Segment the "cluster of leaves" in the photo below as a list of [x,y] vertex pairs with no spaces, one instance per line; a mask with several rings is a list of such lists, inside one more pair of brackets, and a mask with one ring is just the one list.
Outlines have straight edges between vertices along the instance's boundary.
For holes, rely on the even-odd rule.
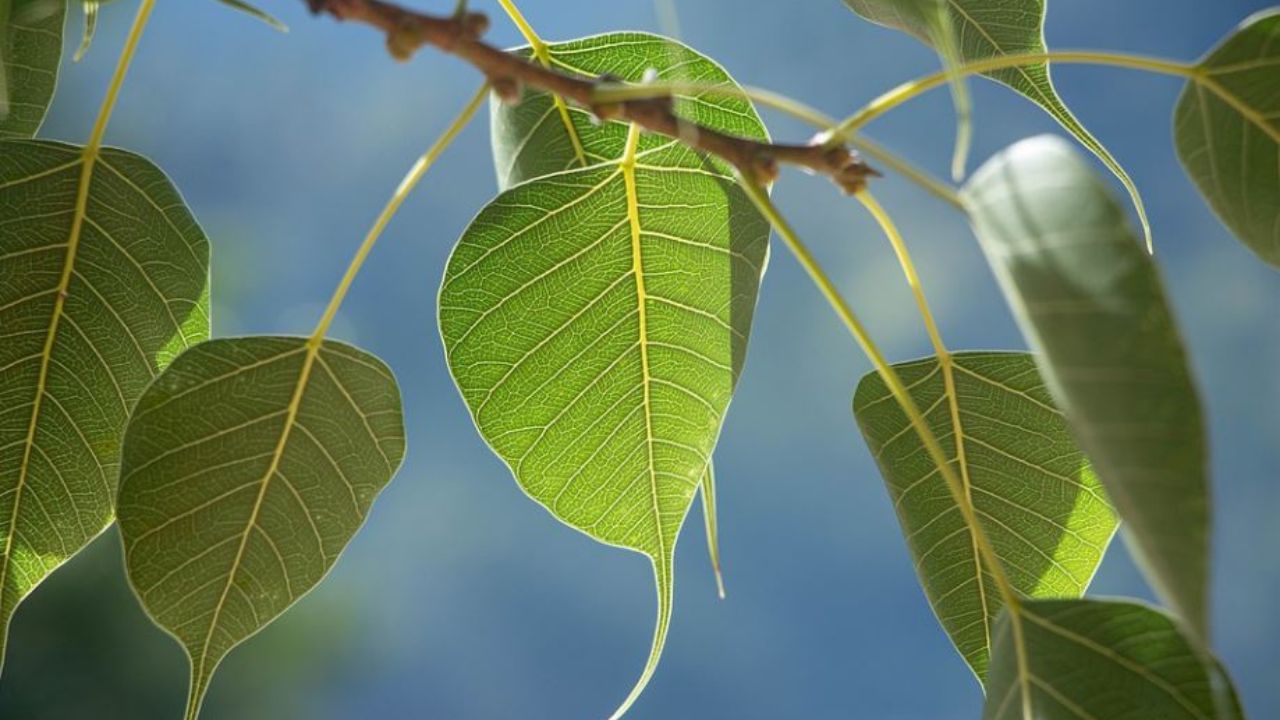
[[[62,50],[66,0],[3,0],[0,11],[0,648],[14,609],[34,587],[111,523],[119,521],[129,579],[148,614],[184,646],[193,663],[188,718],[195,718],[219,660],[323,580],[402,461],[404,433],[399,391],[390,369],[363,350],[323,337],[351,274],[312,336],[209,339],[208,241],[163,171],[135,153],[101,149],[101,132],[153,0],[145,0],[94,135],[84,146],[34,138],[53,93]],[[944,352],[867,375],[853,396],[853,414],[884,475],[925,590],[943,627],[987,691],[986,718],[1241,718],[1230,682],[1210,651],[1207,604],[1210,505],[1205,434],[1194,383],[1156,268],[1102,181],[1066,142],[1038,137],[1014,145],[978,170],[958,195],[1033,352]],[[450,369],[479,430],[525,491],[558,519],[596,539],[644,554],[654,566],[659,611],[651,656],[619,715],[635,700],[656,667],[671,619],[674,545],[698,490],[714,523],[712,452],[743,364],[774,217],[757,209],[764,196],[718,159],[527,89],[518,103],[492,104],[493,155],[501,193],[480,211],[452,251],[439,294],[439,322]],[[1181,66],[1188,85],[1176,111],[1177,151],[1192,178],[1227,225],[1266,262],[1280,266],[1280,13],[1252,17],[1199,64]],[[985,72],[1038,103],[1106,164],[1142,202],[1119,164],[1070,113],[1050,82],[1040,0],[846,0],[856,13],[915,35],[939,50],[962,112],[966,63],[1025,54],[1025,61]],[[764,141],[768,131],[741,89],[714,61],[673,40],[642,33],[613,33],[516,51],[566,72],[630,82],[680,82],[673,106],[690,123]],[[1135,556],[1171,611],[1128,602],[1082,598],[1121,520]],[[963,174],[964,129],[957,148],[957,174]]]

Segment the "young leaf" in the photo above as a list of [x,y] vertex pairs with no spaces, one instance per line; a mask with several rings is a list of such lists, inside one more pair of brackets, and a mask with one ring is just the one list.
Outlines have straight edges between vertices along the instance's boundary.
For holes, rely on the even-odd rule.
[[1175,140],[1179,158],[1199,189],[1225,224],[1251,249],[1266,262],[1280,267],[1280,76],[1280,11],[1272,9],[1251,17],[1197,66],[1198,78],[1186,85],[1175,111]]
[[1039,600],[1023,602],[1020,613],[1025,652],[1019,653],[1007,613],[1002,615],[996,627],[984,720],[1069,720],[1119,718],[1162,720],[1243,720],[1243,714],[1230,683],[1218,663],[1205,655],[1166,614],[1134,602],[1086,600]]
[[[1043,32],[1046,0],[945,0],[951,11],[951,18],[963,61],[973,61],[1005,55],[1047,52]],[[1121,165],[1072,113],[1056,92],[1047,63],[1041,62],[1010,69],[993,71],[985,75],[1012,88],[1040,106],[1104,163],[1125,186],[1137,211],[1148,245],[1151,246],[1151,234],[1144,204],[1135,184]],[[923,0],[845,0],[855,11],[874,22],[907,32],[928,45],[934,46],[928,26],[921,24],[918,6]]]
[[130,422],[124,443],[118,511],[128,577],[141,603],[153,620],[179,641],[191,659],[192,678],[186,718],[195,720],[216,665],[231,649],[264,627],[323,579],[364,520],[375,497],[389,481],[403,458],[404,436],[399,390],[390,370],[376,358],[354,347],[329,340],[315,347],[302,337],[250,337],[206,341],[182,354],[144,393]]
[[1209,496],[1206,444],[1199,403],[1183,346],[1152,260],[1139,245],[1106,187],[1064,140],[1046,136],[1019,142],[986,164],[962,192],[982,246],[1029,341],[1058,406],[1063,409],[1079,445],[1090,459],[1125,525],[1133,551],[1155,586],[1201,640],[1207,639],[1206,587],[1208,578]]
[[208,243],[165,174],[144,158],[119,150],[103,150],[96,164],[79,235],[71,242],[83,164],[82,148],[48,141],[0,140],[0,352],[0,662],[8,623],[17,605],[49,574],[103,530],[112,520],[120,439],[130,410],[148,382],[182,347],[208,337]]
[[42,123],[55,89],[62,50],[62,38],[66,14],[66,0],[1,0],[0,5],[0,140],[33,137]]
[[100,8],[107,0],[85,0],[82,4],[82,10],[84,23],[81,42],[73,56],[73,61],[79,62],[88,52],[95,36]]
[[[1009,352],[964,352],[952,356],[960,423],[957,434],[939,362],[933,357],[894,366],[963,479],[968,479],[970,499],[1014,588],[1027,597],[1077,597],[1084,593],[1116,528],[1116,520],[1093,471],[1071,437],[1061,412],[1056,408],[1030,354]],[[956,503],[905,416],[876,372],[863,377],[854,396],[854,413],[883,474],[925,590],[939,620],[980,681],[986,678],[994,624],[1003,604]],[[964,468],[960,465],[956,447],[964,448]]]
[[[628,132],[625,124],[613,122],[599,124],[587,110],[568,105],[563,116],[548,93],[527,88],[520,104],[511,105],[495,100],[491,106],[491,132],[495,166],[500,188],[505,189],[523,181],[564,170],[617,160],[622,154]],[[650,68],[659,80],[738,86],[719,64],[676,41],[644,32],[613,33],[546,45],[549,64],[559,70],[594,77],[607,74],[627,82],[641,82]],[[767,132],[749,102],[740,98],[703,93],[675,97],[676,113],[704,126],[760,140],[767,140]],[[671,143],[669,138],[645,135],[638,150],[645,152],[667,144],[672,154],[690,157],[693,152]]]
[[273,16],[254,5],[244,0],[216,0],[232,9],[246,14],[266,24],[277,31],[287,32],[288,28],[283,23]]
[[664,138],[644,138],[634,131],[624,142],[620,160],[534,179],[503,192],[482,211],[460,239],[448,263],[440,295],[440,324],[449,367],[483,437],[508,465],[523,488],[557,518],[599,540],[642,552],[653,561],[659,597],[659,617],[649,662],[618,715],[633,703],[656,667],[671,616],[673,544],[707,466],[741,367],[767,248],[769,228],[723,166]]

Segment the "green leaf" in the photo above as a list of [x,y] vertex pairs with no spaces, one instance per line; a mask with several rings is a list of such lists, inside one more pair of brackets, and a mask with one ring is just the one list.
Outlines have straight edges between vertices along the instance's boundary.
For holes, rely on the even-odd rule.
[[207,341],[183,353],[144,393],[131,420],[124,444],[118,512],[129,580],[150,617],[180,642],[191,659],[192,675],[187,718],[194,720],[218,662],[235,646],[264,627],[323,579],[365,519],[374,499],[391,478],[403,458],[404,434],[399,390],[391,373],[379,359],[346,344],[329,341],[313,346],[301,337],[249,337]]
[[[967,487],[975,509],[1014,588],[1027,597],[1077,597],[1084,593],[1116,528],[1116,521],[1097,479],[1072,438],[1029,354],[1009,352],[966,352],[953,355],[953,374],[960,430],[957,434],[943,370],[935,357],[894,365]],[[883,474],[920,577],[937,617],[980,681],[987,674],[993,625],[1004,604],[987,568],[983,567],[968,527],[941,476],[878,374],[864,376],[854,396],[854,413]],[[958,460],[957,447],[964,449],[964,464]]]
[[[845,0],[846,5],[863,17],[877,24],[906,31],[936,50],[945,69],[950,70],[964,63],[954,21],[946,0]],[[952,165],[952,177],[957,181],[963,180],[972,136],[972,104],[966,81],[959,76],[949,81],[957,116],[957,133]]]
[[[587,165],[615,161],[622,155],[628,126],[614,122],[599,124],[590,112],[574,106],[566,106],[563,115],[550,94],[527,88],[519,104],[509,105],[495,99],[491,105],[491,132],[496,172],[500,188],[505,189],[526,180]],[[608,74],[626,82],[641,82],[650,68],[658,79],[667,82],[683,81],[737,87],[726,71],[713,61],[676,41],[646,33],[613,33],[547,45],[549,66],[571,73],[593,77]],[[767,140],[767,132],[749,102],[744,99],[705,93],[675,96],[675,113],[704,126],[759,140]],[[662,136],[646,135],[641,138],[640,152],[654,152],[648,164],[682,163],[692,165],[701,163],[692,151]],[[516,51],[528,55],[528,49]]]
[[66,0],[0,0],[0,140],[33,137],[42,123],[55,90],[62,51],[62,38],[66,14]]
[[[1046,0],[943,0],[949,7],[961,59],[966,62],[1007,55],[1047,52],[1043,31]],[[1035,63],[1017,68],[992,71],[985,76],[1003,83],[1039,105],[1102,161],[1124,185],[1136,209],[1149,247],[1152,243],[1145,207],[1137,187],[1122,166],[1070,111],[1055,89],[1047,63]],[[936,47],[930,27],[921,23],[921,3],[928,0],[845,0],[853,9],[871,21],[907,32],[928,45]]]
[[95,37],[99,13],[102,4],[110,0],[85,0],[82,4],[82,11],[84,22],[81,42],[73,56],[73,61],[78,62],[87,54]]
[[984,720],[1067,720],[1125,718],[1133,720],[1242,720],[1244,716],[1228,679],[1217,662],[1205,656],[1167,615],[1135,602],[1086,600],[1039,600],[1024,603],[1019,614],[1026,648],[1023,673],[1020,669],[1010,615],[1003,614],[997,625]]
[[1117,203],[1079,155],[1061,139],[1045,136],[1018,143],[987,163],[962,192],[984,250],[1029,341],[1058,406],[1064,410],[1077,441],[1092,462],[1125,525],[1127,540],[1155,586],[1200,639],[1207,639],[1206,596],[1210,515],[1206,443],[1200,407],[1186,355],[1154,264],[1135,239]]
[[288,31],[287,26],[270,14],[262,10],[254,5],[243,0],[216,0],[220,3],[235,10],[246,14],[265,23],[274,29],[284,33]]
[[718,597],[723,600],[726,596],[720,557],[716,493],[716,476],[713,460],[708,465],[699,489],[703,510],[705,532],[709,558],[715,581]]
[[659,617],[650,658],[637,685],[614,717],[625,711],[645,686],[659,659],[671,614],[673,549],[676,537],[705,473],[741,367],[767,250],[769,227],[721,163],[702,157],[667,138],[636,136],[642,150],[628,158],[530,180],[509,189],[483,209],[454,248],[440,293],[440,321],[449,367],[483,437],[508,465],[524,490],[560,520],[600,541],[639,551],[652,559],[659,597]]
[[1248,18],[1233,34],[1197,65],[1198,78],[1188,83],[1175,110],[1175,140],[1179,158],[1205,198],[1229,229],[1264,261],[1280,267],[1280,12],[1273,8]]
[[120,442],[130,410],[148,383],[182,347],[208,337],[208,243],[165,174],[142,157],[121,150],[104,150],[97,161],[79,237],[70,243],[83,166],[82,148],[48,141],[0,140],[0,348],[0,658],[9,620],[18,604],[49,574],[101,532],[112,520]]

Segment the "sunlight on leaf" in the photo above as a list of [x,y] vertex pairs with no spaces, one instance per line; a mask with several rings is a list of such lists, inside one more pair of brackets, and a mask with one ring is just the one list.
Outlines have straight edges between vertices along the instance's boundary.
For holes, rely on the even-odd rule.
[[266,626],[322,580],[365,519],[375,498],[399,468],[405,448],[399,389],[389,369],[375,357],[343,343],[326,341],[312,354],[305,338],[264,336],[206,341],[183,353],[144,393],[130,421],[123,448],[118,512],[128,578],[151,618],[180,642],[191,660],[191,685],[186,718],[195,720],[217,664],[231,649]]
[[17,605],[51,572],[82,548],[111,522],[121,435],[131,408],[152,378],[180,348],[208,337],[208,243],[165,174],[144,158],[121,150],[104,150],[98,159],[80,237],[73,247],[69,242],[83,164],[81,147],[44,141],[0,141],[0,340],[0,604],[0,659],[9,621]]
[[1180,160],[1213,209],[1238,238],[1270,265],[1280,266],[1280,11],[1268,10],[1249,19],[1196,67],[1202,75],[1185,87],[1175,112],[1175,141]]
[[1087,600],[1040,600],[1024,602],[1020,613],[1026,645],[1024,682],[1019,679],[1018,658],[1007,614],[1002,614],[996,628],[984,720],[1067,720],[1123,718],[1159,720],[1243,720],[1243,713],[1228,679],[1216,661],[1204,655],[1167,615],[1136,602]]
[[1042,136],[1016,144],[982,166],[962,193],[982,246],[1027,339],[1058,406],[1064,410],[1074,436],[1091,461],[1123,521],[1130,546],[1149,579],[1202,641],[1207,641],[1207,594],[1210,525],[1207,448],[1199,401],[1182,343],[1152,258],[1144,252],[1107,188],[1073,149],[1060,138]]
[[[1006,352],[964,352],[953,355],[962,440],[972,503],[1014,588],[1027,597],[1078,597],[1085,592],[1116,529],[1116,520],[1097,479],[1072,438],[1029,354]],[[1003,606],[998,591],[980,560],[969,529],[941,476],[877,373],[862,379],[854,397],[854,413],[884,476],[923,585],[938,618],[980,681],[986,676],[993,625]],[[958,465],[956,436],[941,370],[935,357],[894,366],[950,458]]]
[[55,90],[62,51],[62,38],[66,15],[66,0],[0,0],[0,140],[33,137],[41,125]]
[[[592,78],[608,73],[622,81],[637,83],[643,81],[646,71],[653,68],[657,81],[736,85],[724,69],[710,59],[673,40],[646,33],[613,33],[546,45],[551,67]],[[495,166],[500,189],[531,179],[581,166],[568,130],[549,94],[527,88],[520,104],[508,105],[496,100],[491,103],[491,132]],[[674,109],[678,115],[708,127],[759,140],[767,140],[767,133],[749,103],[741,98],[703,93],[677,96]],[[568,106],[569,121],[587,159],[587,165],[616,161],[621,157],[627,133],[626,125],[614,122],[599,124],[591,113],[575,106]],[[640,152],[670,142],[669,138],[647,135],[641,138]]]

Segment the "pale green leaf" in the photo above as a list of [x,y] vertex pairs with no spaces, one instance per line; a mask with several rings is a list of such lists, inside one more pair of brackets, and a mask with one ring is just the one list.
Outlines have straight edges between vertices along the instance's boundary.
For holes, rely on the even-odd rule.
[[708,465],[699,489],[703,507],[704,527],[709,557],[715,581],[718,597],[723,600],[726,596],[720,556],[716,493],[716,474],[713,460]]
[[390,371],[376,357],[343,343],[327,341],[313,349],[303,337],[249,337],[206,341],[183,353],[144,393],[129,424],[124,444],[118,511],[128,577],[148,615],[181,643],[191,660],[192,677],[187,717],[194,720],[217,664],[234,647],[263,628],[323,579],[366,517],[373,501],[400,465],[405,445],[399,389]]
[[[1099,482],[1073,440],[1029,353],[969,351],[952,356],[959,423],[958,434],[942,369],[935,357],[894,365],[967,488],[974,507],[1013,587],[1027,597],[1077,597],[1085,593],[1117,525]],[[994,622],[1003,606],[999,591],[979,557],[970,531],[944,480],[877,373],[864,376],[854,397],[854,411],[867,443],[880,466],[924,588],[943,627],[980,680],[987,674]],[[959,462],[957,446],[964,449],[964,465]]]
[[1127,539],[1154,585],[1201,639],[1206,637],[1209,524],[1207,450],[1200,406],[1183,346],[1152,259],[1143,251],[1104,184],[1064,140],[1045,136],[1018,143],[983,166],[962,193],[984,250],[1031,345],[1058,406],[1064,410],[1077,441],[1091,461],[1125,525]]
[[1186,170],[1223,222],[1251,249],[1266,262],[1280,267],[1280,11],[1273,9],[1251,17],[1198,65],[1199,78],[1186,85],[1175,112],[1175,140],[1178,154]]
[[119,150],[104,150],[96,164],[81,232],[74,246],[69,244],[83,165],[82,148],[48,141],[9,140],[0,142],[0,654],[13,610],[34,587],[105,528],[112,520],[120,442],[130,410],[148,383],[182,347],[208,337],[208,243],[165,174],[144,158]]
[[[973,61],[1006,55],[1047,52],[1043,31],[1047,0],[943,0],[948,6],[962,61]],[[1125,186],[1136,209],[1149,247],[1151,238],[1145,206],[1135,184],[1121,165],[1073,114],[1059,96],[1052,81],[1048,64],[1041,62],[1010,69],[993,71],[985,75],[1012,88],[1040,106],[1101,160]],[[845,0],[853,9],[874,22],[908,32],[930,46],[937,47],[933,29],[920,21],[922,4],[929,0]]]
[[1025,645],[1024,667],[1019,670],[1019,655],[1009,614],[1003,614],[997,623],[984,720],[1111,720],[1243,720],[1244,716],[1228,679],[1217,662],[1203,653],[1166,614],[1134,602],[1087,600],[1039,600],[1024,603],[1019,614]]
[[[496,173],[502,190],[526,180],[569,169],[617,160],[622,154],[628,126],[614,122],[599,124],[591,113],[575,106],[566,106],[563,116],[549,93],[527,88],[519,104],[511,105],[495,100],[491,106],[491,131]],[[640,82],[651,68],[658,80],[666,82],[691,82],[738,87],[723,68],[708,58],[675,41],[648,33],[627,32],[600,35],[546,46],[550,65],[563,71],[593,77],[608,74],[626,82]],[[767,139],[767,132],[749,102],[740,98],[706,92],[695,95],[678,95],[675,99],[675,113],[693,122],[725,132],[761,140]],[[641,138],[640,152],[651,151],[663,159],[681,157],[680,164],[699,164],[703,161],[684,146],[672,143],[669,138],[646,135]],[[659,164],[654,156],[649,164]]]
[[62,38],[66,15],[66,0],[0,0],[0,140],[33,137],[42,123],[55,90],[62,51]]
[[703,157],[666,138],[645,138],[634,166],[616,160],[531,180],[503,192],[481,212],[457,244],[448,264],[440,296],[440,324],[450,369],[483,437],[507,463],[524,490],[559,519],[601,541],[639,551],[653,559],[659,595],[659,620],[650,659],[624,710],[647,682],[659,658],[671,612],[673,548],[677,535],[705,472],[741,367],[767,248],[769,227],[721,164]]
[[82,4],[82,11],[84,24],[81,41],[73,57],[74,62],[79,62],[89,51],[96,33],[98,19],[101,6],[104,2],[100,0],[85,0]]

